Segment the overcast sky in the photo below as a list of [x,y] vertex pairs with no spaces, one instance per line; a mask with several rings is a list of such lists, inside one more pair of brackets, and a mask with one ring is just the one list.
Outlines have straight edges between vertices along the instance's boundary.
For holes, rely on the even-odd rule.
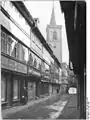
[[[50,1],[48,0],[49,1],[45,0],[46,1],[42,0],[44,1],[38,0],[37,1],[35,0],[31,1],[26,1],[24,2],[29,11],[33,18],[37,18],[38,17],[40,22],[38,26],[41,32],[45,39],[46,39],[46,30],[47,24],[51,23],[50,22],[52,10],[53,5],[53,1],[51,0]],[[65,28],[64,14],[61,13],[61,10],[60,5],[58,0],[56,1],[54,1],[55,15],[56,24],[58,25],[62,25],[62,34],[63,32],[62,37],[62,52],[63,50],[62,55],[63,55],[62,57],[62,61],[68,63],[69,59],[69,56],[67,43],[67,39],[65,31],[66,31]]]

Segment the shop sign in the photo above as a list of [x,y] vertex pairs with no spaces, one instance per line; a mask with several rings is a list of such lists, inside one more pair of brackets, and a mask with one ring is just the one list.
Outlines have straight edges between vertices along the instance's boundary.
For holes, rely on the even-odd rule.
[[2,56],[1,57],[1,68],[9,69],[10,70],[19,72],[23,73],[27,73],[27,66],[16,61],[6,57]]
[[29,67],[28,73],[30,73],[34,75],[41,76],[40,72],[37,71],[33,68],[31,68]]

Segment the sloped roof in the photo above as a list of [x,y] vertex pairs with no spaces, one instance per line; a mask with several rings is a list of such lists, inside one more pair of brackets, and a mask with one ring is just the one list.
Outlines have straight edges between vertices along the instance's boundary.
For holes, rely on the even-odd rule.
[[56,25],[55,14],[54,10],[54,6],[53,5],[52,11],[50,23],[50,25],[55,26]]

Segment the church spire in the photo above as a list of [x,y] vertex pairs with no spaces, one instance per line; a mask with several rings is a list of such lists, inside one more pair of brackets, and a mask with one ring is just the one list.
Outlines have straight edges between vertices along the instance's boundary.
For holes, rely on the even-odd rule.
[[54,7],[54,0],[53,0],[53,4],[51,17],[50,24],[50,25],[55,26],[56,24],[55,18]]

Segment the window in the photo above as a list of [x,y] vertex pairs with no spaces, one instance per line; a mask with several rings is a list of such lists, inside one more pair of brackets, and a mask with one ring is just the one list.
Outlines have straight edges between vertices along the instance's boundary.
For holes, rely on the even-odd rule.
[[48,65],[45,63],[44,62],[45,66],[45,72],[48,73],[49,71],[49,65]]
[[41,70],[41,59],[40,58],[36,56],[37,65],[37,69],[40,70]]
[[41,61],[41,72],[45,72],[45,65],[43,61]]
[[17,48],[15,46],[14,50],[15,48],[15,59],[17,56]]
[[33,65],[33,56],[31,52],[29,55],[29,65]]
[[1,51],[5,53],[6,53],[7,49],[7,39],[6,35],[2,30],[1,32]]
[[3,8],[5,5],[5,1],[2,1],[1,4]]
[[8,36],[7,47],[7,54],[10,55],[11,55],[11,48],[12,40],[10,36]]
[[21,48],[18,49],[21,55],[19,56],[23,55],[22,56],[23,59],[21,59],[23,62],[28,63],[29,56],[28,49],[27,47],[26,49],[26,47],[22,45],[22,51]]
[[30,34],[30,28],[28,24],[29,23],[25,24],[25,22],[27,22],[20,12],[18,10],[10,1],[3,1],[2,4],[2,6],[9,14],[15,21],[16,22],[18,23],[20,27],[28,33],[29,36]]
[[49,62],[47,63],[50,64],[50,55],[48,51],[44,48],[43,49],[43,59],[44,57],[45,61]]
[[4,75],[2,73],[1,76],[1,100],[2,102],[6,101],[6,79]]
[[41,61],[38,65],[38,70],[42,71],[41,70]]
[[13,99],[18,99],[18,81],[19,80],[15,79],[13,81]]
[[53,47],[56,48],[55,44]]
[[31,39],[32,43],[31,44],[31,48],[33,48],[37,54],[38,53],[40,55],[42,55],[42,45],[38,38],[35,36],[33,32],[31,32]]
[[57,32],[55,31],[53,31],[53,40],[57,40]]
[[20,53],[19,49],[20,51],[19,47],[19,43],[17,42],[15,42],[13,46],[13,49],[11,55],[13,57],[19,59],[19,51]]
[[34,67],[37,68],[37,61],[35,56],[34,63]]

